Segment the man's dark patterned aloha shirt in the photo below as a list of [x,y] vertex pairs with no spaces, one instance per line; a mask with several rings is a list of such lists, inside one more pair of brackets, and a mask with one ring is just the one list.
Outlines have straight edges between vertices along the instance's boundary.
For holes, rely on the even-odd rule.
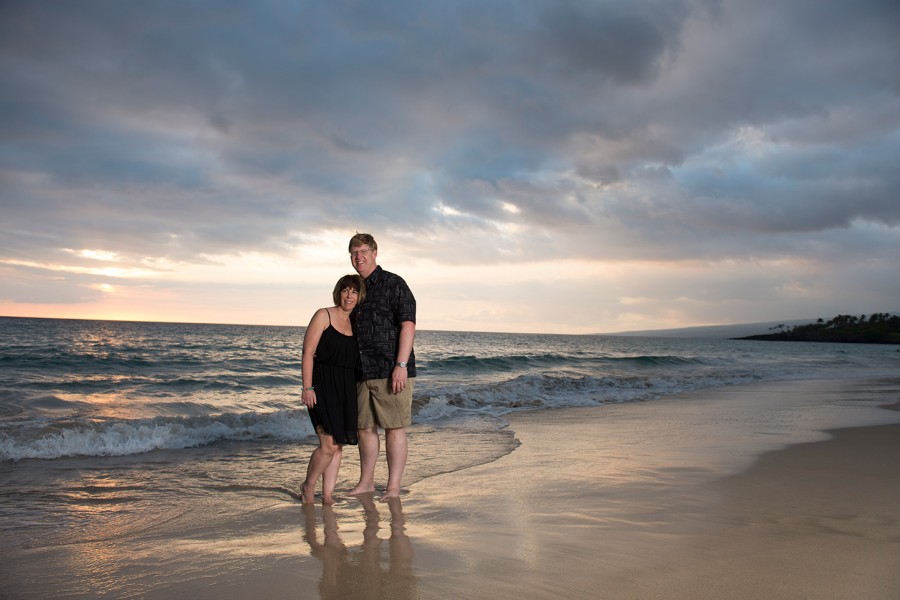
[[[365,279],[366,293],[364,302],[357,306],[351,315],[353,329],[358,341],[360,359],[358,365],[357,379],[361,381],[389,378],[395,365],[401,322],[408,321],[416,322],[416,301],[406,282],[399,276],[376,266],[375,270]],[[414,352],[411,352],[407,362],[407,377],[416,377]]]

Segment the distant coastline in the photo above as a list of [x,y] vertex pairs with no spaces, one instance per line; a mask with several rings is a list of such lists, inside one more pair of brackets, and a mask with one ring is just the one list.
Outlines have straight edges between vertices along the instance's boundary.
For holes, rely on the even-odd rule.
[[765,332],[780,324],[796,325],[812,323],[816,318],[809,318],[784,321],[772,321],[748,323],[697,326],[665,329],[643,330],[636,330],[600,333],[593,335],[604,335],[620,337],[651,337],[674,338],[711,339],[733,339]]
[[743,340],[791,341],[841,343],[891,344],[900,344],[900,316],[884,313],[875,313],[869,316],[839,315],[828,321],[819,318],[815,323],[796,325],[790,328],[782,324],[770,329],[770,333],[738,337],[732,338]]
[[[869,321],[871,317],[838,316],[827,322],[820,318],[796,319],[792,320],[699,326],[654,330],[639,330],[599,333],[593,335],[602,335],[628,337],[646,337],[783,341],[808,341],[846,343],[869,343],[900,344],[900,331],[895,323],[892,327],[890,322],[870,329]],[[872,316],[877,321],[883,317],[899,319],[888,313],[876,313]]]

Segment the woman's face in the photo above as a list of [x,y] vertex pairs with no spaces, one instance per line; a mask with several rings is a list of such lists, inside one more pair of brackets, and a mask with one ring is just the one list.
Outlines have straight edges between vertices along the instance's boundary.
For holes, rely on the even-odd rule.
[[352,311],[355,306],[357,305],[359,297],[359,292],[351,287],[345,287],[340,292],[340,298],[341,308],[346,311]]

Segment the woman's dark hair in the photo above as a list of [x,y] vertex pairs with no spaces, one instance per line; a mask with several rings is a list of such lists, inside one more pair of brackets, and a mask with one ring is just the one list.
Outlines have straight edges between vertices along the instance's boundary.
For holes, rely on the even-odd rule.
[[340,305],[340,294],[342,290],[349,288],[358,292],[359,297],[358,304],[360,304],[364,301],[366,292],[364,279],[359,274],[349,274],[340,278],[334,288],[333,293],[333,299],[335,306]]

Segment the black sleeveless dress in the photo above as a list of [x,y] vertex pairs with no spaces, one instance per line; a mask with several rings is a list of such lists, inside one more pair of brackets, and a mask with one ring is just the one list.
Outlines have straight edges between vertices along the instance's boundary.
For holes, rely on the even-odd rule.
[[330,323],[321,336],[316,349],[313,370],[313,381],[316,397],[316,405],[308,411],[314,428],[321,425],[324,431],[332,436],[336,444],[358,445],[357,428],[357,400],[355,371],[358,359],[358,348],[355,336],[349,336],[339,333]]

